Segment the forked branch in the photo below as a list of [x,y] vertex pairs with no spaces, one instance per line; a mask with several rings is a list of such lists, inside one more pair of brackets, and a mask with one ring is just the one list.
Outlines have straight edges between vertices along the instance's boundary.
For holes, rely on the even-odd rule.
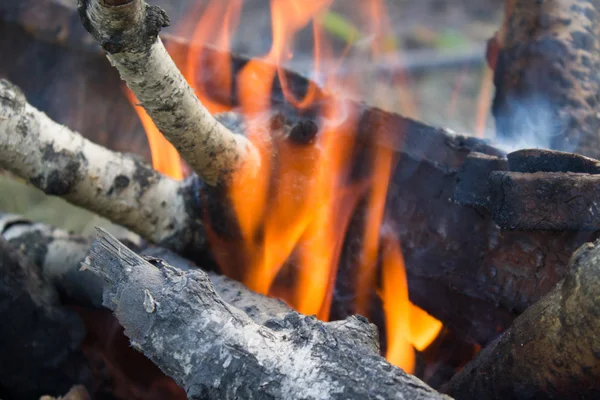
[[79,0],[78,8],[84,26],[94,37],[106,52],[109,60],[118,70],[122,78],[133,92],[159,129],[174,146],[189,165],[206,183],[213,186],[228,179],[233,172],[242,167],[248,167],[247,171],[255,172],[260,161],[257,150],[244,136],[235,134],[217,121],[202,104],[169,55],[158,35],[161,29],[169,25],[169,19],[165,12],[158,7],[146,4],[144,0]]

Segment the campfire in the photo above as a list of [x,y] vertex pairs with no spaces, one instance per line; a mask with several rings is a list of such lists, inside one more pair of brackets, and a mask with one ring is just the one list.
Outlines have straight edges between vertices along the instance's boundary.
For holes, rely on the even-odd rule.
[[[10,213],[0,214],[0,314],[7,323],[1,330],[0,399],[140,399],[519,398],[592,398],[600,392],[597,300],[600,296],[600,260],[596,232],[600,230],[597,80],[591,78],[597,58],[598,5],[506,0],[503,24],[487,45],[487,63],[474,136],[464,135],[416,121],[418,107],[406,92],[392,93],[378,82],[372,88],[380,98],[376,107],[364,101],[360,64],[381,62],[387,79],[402,87],[407,78],[384,0],[366,0],[359,5],[365,33],[332,15],[333,0],[270,0],[270,48],[261,56],[246,56],[231,50],[232,37],[241,28],[244,0],[193,2],[187,11],[165,0],[165,9],[141,0],[31,0],[1,6],[2,31],[17,63],[0,66],[0,70],[0,168],[46,193],[112,221],[116,229],[97,227],[93,236],[75,233]],[[300,74],[287,67],[302,36],[310,35],[311,57]],[[24,72],[45,56],[56,66],[41,78]],[[497,136],[485,138],[487,109],[493,112]],[[340,47],[330,36],[342,26],[346,44]],[[484,96],[494,76],[495,94],[491,103]],[[394,103],[406,116],[389,111]],[[87,101],[76,100],[83,89]]]

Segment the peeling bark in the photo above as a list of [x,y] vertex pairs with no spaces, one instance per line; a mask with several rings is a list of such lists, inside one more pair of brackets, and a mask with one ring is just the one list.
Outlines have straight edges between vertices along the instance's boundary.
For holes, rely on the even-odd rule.
[[245,136],[234,134],[216,120],[201,103],[167,52],[158,35],[160,30],[170,24],[165,12],[158,7],[146,4],[143,0],[135,0],[113,5],[105,1],[93,0],[79,0],[79,10],[83,25],[94,37],[106,52],[109,60],[118,70],[124,80],[161,131],[195,172],[209,185],[214,186],[218,183],[227,182],[233,172],[243,169],[251,175],[257,172],[260,162],[259,153]]
[[130,338],[133,346],[143,352],[185,389],[189,399],[259,398],[348,399],[380,396],[386,398],[437,399],[445,398],[414,377],[387,363],[376,351],[377,335],[373,325],[361,318],[351,317],[343,321],[327,323],[290,311],[280,318],[273,318],[262,324],[257,323],[241,310],[225,302],[216,292],[208,276],[200,271],[181,271],[165,263],[150,264],[101,229],[84,264],[105,278],[104,304],[113,310]]
[[200,253],[206,248],[202,222],[192,200],[197,189],[187,182],[174,181],[158,173],[148,166],[125,154],[112,152],[85,139],[78,134],[56,123],[28,103],[19,89],[5,80],[0,80],[0,166],[27,180],[47,194],[59,196],[75,205],[83,207],[130,229],[148,240],[176,250],[193,249]]
[[598,398],[600,394],[600,335],[600,315],[598,301],[600,297],[600,241],[582,246],[572,257],[569,274],[556,288],[517,318],[510,329],[478,354],[474,360],[453,377],[446,390],[458,399],[533,399]]

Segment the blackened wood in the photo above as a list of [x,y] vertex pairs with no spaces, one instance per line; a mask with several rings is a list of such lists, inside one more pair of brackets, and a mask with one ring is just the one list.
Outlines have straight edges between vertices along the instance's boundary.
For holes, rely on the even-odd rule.
[[505,157],[492,156],[475,152],[471,152],[466,158],[464,163],[457,174],[457,182],[454,197],[457,202],[463,205],[468,205],[482,207],[488,207],[491,195],[488,182],[488,178],[491,172],[498,171],[504,171],[508,169],[508,163]]
[[521,173],[517,172],[493,172],[489,178],[492,195],[490,202],[490,207],[495,222],[503,229],[530,230],[580,231],[585,230],[595,231],[600,230],[600,175],[554,172]]
[[569,274],[554,290],[518,317],[508,331],[479,353],[476,358],[452,379],[446,390],[458,399],[552,399],[597,398],[600,394],[600,335],[600,316],[598,300],[600,296],[600,242],[585,244],[575,253],[571,261]]
[[150,264],[103,231],[99,231],[86,262],[88,267],[105,278],[106,283],[104,297],[105,305],[113,310],[136,348],[143,352],[185,389],[189,399],[258,398],[297,398],[320,399],[341,398],[346,399],[379,396],[386,398],[406,397],[418,399],[443,397],[420,381],[385,362],[376,352],[376,330],[363,319],[352,317],[340,322],[323,323],[290,310],[283,318],[273,318],[263,325],[255,322],[242,311],[226,303],[215,291],[207,275],[200,271],[181,271],[167,264]]
[[0,237],[0,317],[2,323],[0,330],[0,397],[7,400],[16,399],[34,399],[46,394],[58,395],[66,393],[73,385],[80,384],[90,385],[91,379],[89,367],[79,348],[85,334],[82,323],[75,313],[62,307],[53,286],[44,280],[38,268],[14,248]]
[[523,149],[507,154],[508,163],[510,171],[527,173],[540,172],[570,172],[596,174],[600,174],[600,161],[595,159],[583,156],[578,154],[544,149]]
[[600,66],[600,5],[596,1],[562,0],[539,1],[533,0],[516,0],[508,19],[495,69],[494,80],[496,91],[492,109],[495,119],[498,136],[512,143],[526,142],[533,147],[546,147],[558,150],[570,151],[596,158],[600,157],[600,117],[598,110],[600,83],[596,72]]
[[83,236],[68,233],[45,224],[35,223],[19,216],[0,213],[0,237],[4,238],[11,245],[27,256],[41,271],[41,275],[57,289],[64,301],[87,307],[101,307],[102,297],[102,280],[96,275],[88,271],[80,271],[81,263],[89,250],[91,239]]

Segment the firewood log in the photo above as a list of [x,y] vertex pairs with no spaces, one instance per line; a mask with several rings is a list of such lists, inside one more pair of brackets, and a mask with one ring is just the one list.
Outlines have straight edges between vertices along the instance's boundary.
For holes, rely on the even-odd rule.
[[594,1],[560,0],[541,1],[532,0],[509,0],[507,4],[507,15],[501,37],[497,40],[499,47],[494,77],[496,92],[492,108],[499,137],[513,143],[528,143],[528,147],[547,147],[558,150],[577,152],[595,158],[600,157],[598,98],[600,83],[596,76],[600,63],[599,39],[600,35],[600,6]]
[[376,329],[363,318],[350,317],[342,321],[324,323],[290,310],[261,322],[227,302],[216,293],[208,276],[201,271],[182,271],[163,262],[151,264],[130,250],[106,232],[100,229],[84,265],[105,279],[104,304],[113,310],[136,348],[143,352],[185,389],[189,399],[258,398],[268,397],[292,399],[348,399],[369,397],[427,399],[445,398],[416,378],[389,364],[378,353]]
[[598,306],[600,295],[600,240],[583,245],[572,257],[569,274],[548,294],[518,317],[510,328],[481,352],[451,380],[445,391],[459,399],[534,399],[597,398],[600,394],[600,338],[597,333],[600,329],[600,314]]

